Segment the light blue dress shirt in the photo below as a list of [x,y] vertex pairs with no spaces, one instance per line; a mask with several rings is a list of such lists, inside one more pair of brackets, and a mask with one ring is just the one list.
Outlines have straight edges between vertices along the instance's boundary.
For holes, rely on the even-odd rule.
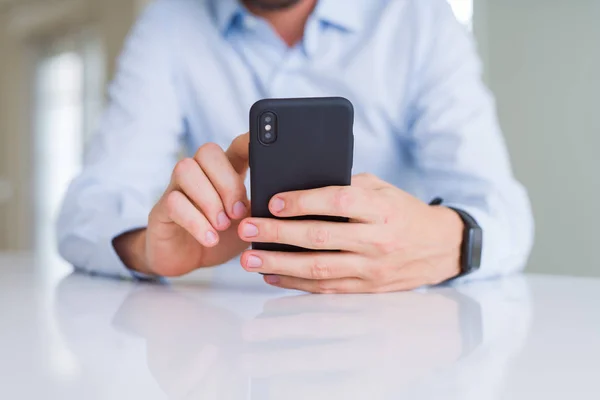
[[468,211],[484,230],[483,268],[468,279],[502,275],[524,268],[533,240],[532,214],[526,192],[513,176],[505,144],[496,117],[494,100],[481,81],[481,67],[471,35],[456,21],[446,0],[320,0],[307,24],[302,42],[289,49],[265,21],[252,15],[235,0],[158,0],[148,7],[129,36],[110,93],[110,102],[90,147],[83,173],[70,186],[58,223],[59,249],[64,258],[80,269],[107,275],[132,276],[113,249],[112,240],[124,232],[146,226],[149,212],[166,187],[183,144],[189,155],[205,142],[214,142],[226,148],[234,137],[248,130],[248,112],[253,103],[262,98],[342,96],[352,101],[356,109],[354,173],[370,172],[427,202],[438,195],[449,205]]

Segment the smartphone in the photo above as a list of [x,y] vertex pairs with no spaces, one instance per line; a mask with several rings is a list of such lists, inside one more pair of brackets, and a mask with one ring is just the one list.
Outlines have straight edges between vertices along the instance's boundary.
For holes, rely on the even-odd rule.
[[[260,100],[253,105],[250,111],[250,149],[251,211],[253,217],[275,218],[269,211],[268,205],[272,197],[278,193],[332,186],[346,186],[351,184],[354,144],[353,130],[354,120],[354,108],[349,100],[339,97],[322,98],[272,99]],[[306,251],[305,249],[286,245],[262,243],[253,243],[253,249],[276,251]],[[343,218],[323,216],[307,216],[293,219],[322,220],[344,222]]]

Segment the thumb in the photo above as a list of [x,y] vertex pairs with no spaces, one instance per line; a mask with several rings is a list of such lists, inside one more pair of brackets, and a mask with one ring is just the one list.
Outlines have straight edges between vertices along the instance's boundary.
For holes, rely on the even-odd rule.
[[245,174],[248,168],[249,158],[249,133],[245,133],[235,138],[226,152],[227,157],[237,173],[241,175]]

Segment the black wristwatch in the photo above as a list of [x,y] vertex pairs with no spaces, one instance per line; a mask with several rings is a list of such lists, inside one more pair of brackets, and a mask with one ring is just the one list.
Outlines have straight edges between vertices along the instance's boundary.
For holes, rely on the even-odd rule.
[[[452,207],[448,207],[457,213],[461,218],[465,226],[463,236],[461,255],[461,271],[459,275],[453,279],[468,275],[478,270],[479,270],[481,264],[483,240],[483,234],[482,229],[473,217],[466,212]],[[433,206],[440,206],[444,201],[440,198],[436,198],[429,204]]]

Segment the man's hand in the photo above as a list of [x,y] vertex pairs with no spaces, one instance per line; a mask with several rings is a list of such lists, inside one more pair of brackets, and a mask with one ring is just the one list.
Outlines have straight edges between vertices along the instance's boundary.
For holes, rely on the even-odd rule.
[[315,250],[340,250],[340,252],[287,253],[249,250],[243,254],[241,262],[246,271],[263,273],[267,283],[280,287],[316,293],[363,293],[408,290],[425,285],[438,284],[459,274],[461,247],[464,225],[459,216],[448,208],[430,206],[401,190],[370,175],[355,176],[351,187],[334,187],[278,194],[269,202],[270,211],[279,218],[316,215],[346,217],[351,218],[349,223],[248,218],[238,227],[240,237],[249,242],[279,243],[293,245]]
[[249,203],[244,182],[248,166],[248,133],[236,138],[226,152],[214,143],[204,144],[193,157],[180,160],[174,169],[171,181],[166,191],[150,213],[147,229],[118,236],[113,242],[116,251],[128,267],[139,272],[163,276],[179,276],[199,268],[221,264],[241,253],[248,245],[237,236],[238,222],[249,215]]

